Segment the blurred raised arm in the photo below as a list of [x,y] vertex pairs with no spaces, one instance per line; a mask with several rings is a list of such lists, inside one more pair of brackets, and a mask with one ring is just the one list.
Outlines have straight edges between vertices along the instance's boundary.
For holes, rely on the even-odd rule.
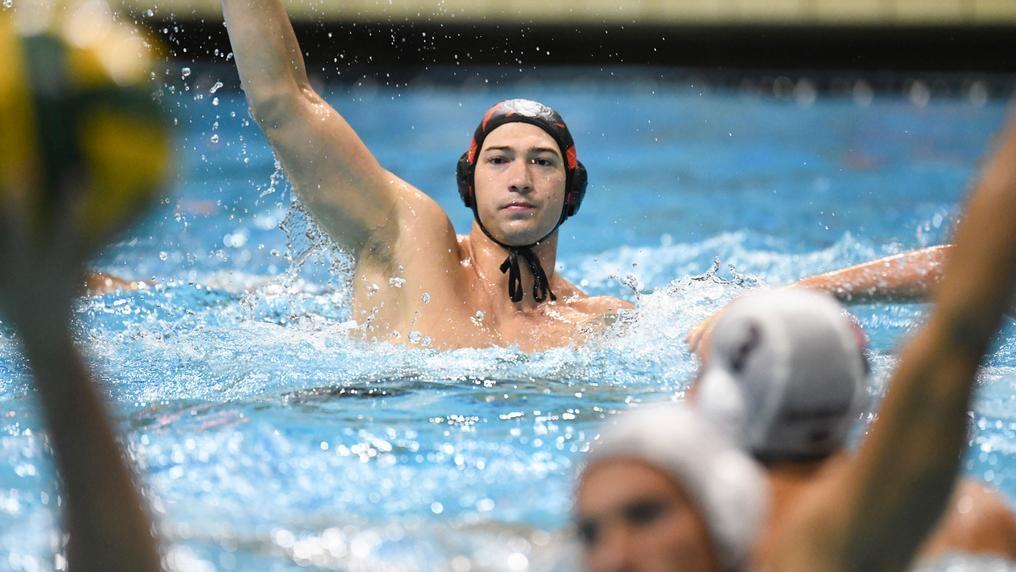
[[382,168],[349,124],[310,85],[298,43],[282,2],[278,0],[222,0],[223,13],[243,88],[253,116],[266,135],[300,197],[321,224],[339,244],[357,253],[380,254],[386,249],[364,247],[392,243],[399,231],[396,194],[410,187]]
[[47,423],[47,433],[61,479],[65,522],[68,534],[67,561],[71,572],[94,572],[118,570],[144,572],[161,570],[161,559],[155,532],[128,461],[121,451],[107,409],[71,337],[69,324],[56,321],[20,329],[24,350],[31,364]]

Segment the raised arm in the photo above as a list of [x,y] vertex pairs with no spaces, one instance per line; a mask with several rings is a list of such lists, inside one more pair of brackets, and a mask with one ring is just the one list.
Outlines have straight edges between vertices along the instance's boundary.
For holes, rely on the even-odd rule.
[[391,244],[398,232],[396,194],[411,188],[381,166],[346,121],[311,88],[297,40],[281,0],[222,0],[223,12],[243,88],[253,116],[268,138],[300,197],[318,221],[339,244],[357,253],[364,253],[367,244]]
[[966,218],[957,229],[954,250],[946,262],[942,283],[936,288],[934,309],[928,322],[903,351],[873,429],[840,481],[833,483],[837,490],[825,491],[830,502],[815,505],[803,530],[813,530],[816,541],[807,544],[831,549],[846,569],[876,570],[902,568],[911,559],[923,538],[928,534],[949,499],[966,442],[969,403],[979,364],[1000,324],[1016,284],[1016,120],[1012,120],[968,205]]

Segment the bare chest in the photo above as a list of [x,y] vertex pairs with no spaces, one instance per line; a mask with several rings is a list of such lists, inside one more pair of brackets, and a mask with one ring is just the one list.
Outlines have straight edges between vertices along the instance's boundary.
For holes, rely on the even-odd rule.
[[517,346],[523,351],[532,352],[585,341],[589,333],[598,329],[600,315],[584,311],[564,302],[549,304],[527,311],[512,312],[494,308],[500,300],[492,299],[490,289],[463,276],[437,275],[428,281],[414,280],[410,277],[358,276],[354,289],[353,314],[363,336],[370,340],[438,349],[452,349],[468,347]]

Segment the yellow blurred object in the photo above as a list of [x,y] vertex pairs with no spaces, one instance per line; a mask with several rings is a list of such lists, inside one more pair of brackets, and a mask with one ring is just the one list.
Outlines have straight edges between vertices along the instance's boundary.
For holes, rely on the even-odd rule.
[[162,112],[152,97],[148,83],[151,66],[150,41],[136,29],[116,21],[105,2],[98,0],[85,0],[48,12],[41,27],[36,13],[27,33],[21,34],[11,9],[0,14],[0,109],[0,207],[15,216],[26,218],[35,240],[43,240],[53,232],[55,225],[73,225],[72,235],[82,239],[85,250],[97,248],[110,235],[126,226],[159,191],[170,167],[169,131]]
[[114,109],[96,109],[85,121],[81,131],[83,149],[87,164],[92,167],[92,182],[99,191],[83,196],[81,215],[85,225],[84,230],[96,233],[90,238],[101,239],[101,233],[122,223],[121,217],[144,206],[166,174],[170,152],[168,138],[164,129],[149,120],[141,121],[136,117],[122,115]]

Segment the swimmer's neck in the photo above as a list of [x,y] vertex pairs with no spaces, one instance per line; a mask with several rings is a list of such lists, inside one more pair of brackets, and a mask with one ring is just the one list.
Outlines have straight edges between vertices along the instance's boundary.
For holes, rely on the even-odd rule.
[[770,461],[763,463],[764,467],[770,476],[788,480],[803,479],[809,478],[821,470],[825,463],[825,458],[817,460],[799,461],[782,460],[784,461]]
[[791,483],[799,481],[809,481],[821,473],[833,469],[844,462],[848,457],[847,453],[840,451],[824,457],[808,460],[772,460],[764,461],[763,465],[771,481]]
[[[497,316],[516,316],[522,314],[540,313],[551,303],[549,299],[542,303],[537,303],[533,296],[534,277],[524,260],[520,260],[520,265],[524,298],[519,302],[512,302],[508,296],[508,274],[501,272],[500,267],[508,255],[508,251],[488,238],[474,223],[468,235],[460,238],[464,261],[468,257],[470,270],[475,274],[475,286],[472,290],[477,303]],[[570,294],[570,289],[555,273],[558,236],[556,232],[540,244],[530,248],[536,255],[556,296],[560,299],[562,295]]]

